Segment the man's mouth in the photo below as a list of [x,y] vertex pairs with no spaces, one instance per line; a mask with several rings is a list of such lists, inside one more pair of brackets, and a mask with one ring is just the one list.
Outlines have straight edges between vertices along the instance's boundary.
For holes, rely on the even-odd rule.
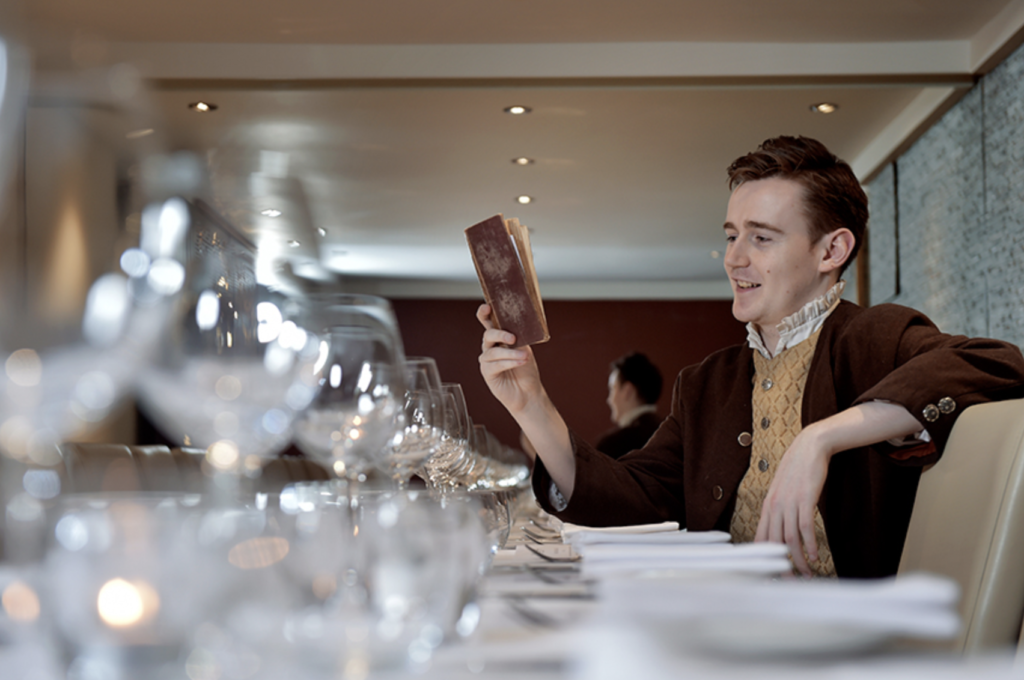
[[750,289],[757,288],[761,286],[761,284],[754,283],[742,281],[735,281],[737,288],[742,289]]

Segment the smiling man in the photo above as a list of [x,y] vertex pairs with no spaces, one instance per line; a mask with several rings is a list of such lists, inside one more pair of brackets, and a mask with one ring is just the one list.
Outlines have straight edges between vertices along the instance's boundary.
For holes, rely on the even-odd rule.
[[841,275],[856,254],[867,227],[867,199],[850,167],[815,140],[779,136],[729,166],[731,195],[724,227],[727,243],[724,264],[733,288],[733,316],[747,324],[748,343],[717,352],[681,372],[675,383],[671,413],[645,447],[614,461],[573,435],[545,393],[531,349],[509,349],[514,337],[491,326],[489,308],[483,304],[477,314],[485,328],[480,369],[491,390],[516,419],[539,453],[532,482],[542,505],[564,519],[581,524],[608,525],[675,520],[692,530],[725,529],[736,542],[768,540],[788,543],[795,568],[806,575],[873,577],[896,573],[922,466],[937,461],[959,413],[972,404],[1024,395],[1024,361],[1018,348],[1003,342],[942,334],[923,314],[892,304],[865,309],[841,300]]

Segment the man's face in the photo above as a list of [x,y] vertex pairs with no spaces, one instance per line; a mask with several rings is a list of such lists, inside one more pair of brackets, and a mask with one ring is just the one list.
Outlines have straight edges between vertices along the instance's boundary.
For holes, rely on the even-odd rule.
[[611,411],[611,420],[617,423],[619,418],[630,409],[629,402],[629,391],[627,387],[630,383],[625,383],[620,380],[619,371],[615,370],[609,375],[608,384],[608,396],[606,401]]
[[831,284],[830,269],[822,265],[827,255],[827,237],[813,244],[810,239],[810,226],[804,210],[802,186],[793,180],[770,178],[745,182],[733,191],[728,206],[725,232],[728,240],[724,263],[734,293],[733,314],[740,322],[752,322],[760,328],[772,328],[807,303],[826,292]]

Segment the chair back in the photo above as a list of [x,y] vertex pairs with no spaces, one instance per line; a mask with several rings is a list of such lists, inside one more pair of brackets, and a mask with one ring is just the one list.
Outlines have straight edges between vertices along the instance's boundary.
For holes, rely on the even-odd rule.
[[1016,645],[1020,637],[1024,606],[1024,399],[974,405],[959,416],[940,460],[922,475],[898,572],[926,571],[954,578],[962,589],[960,606],[963,628],[952,650],[967,653]]

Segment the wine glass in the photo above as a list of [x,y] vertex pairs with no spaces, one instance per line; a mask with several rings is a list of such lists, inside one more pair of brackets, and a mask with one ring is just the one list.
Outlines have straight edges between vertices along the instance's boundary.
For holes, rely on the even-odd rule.
[[[418,491],[397,492],[372,490],[364,494],[358,510],[360,533],[346,538],[361,564],[357,574],[351,569],[342,574],[346,586],[353,581],[360,583],[359,600],[331,597],[321,609],[307,608],[290,618],[287,635],[295,643],[299,663],[324,675],[344,675],[343,671],[398,673],[404,669],[423,672],[435,649],[446,637],[469,636],[479,619],[479,608],[475,602],[476,585],[486,566],[492,544],[481,525],[478,499],[467,497],[443,504]],[[307,573],[322,573],[322,568],[310,567]],[[320,543],[341,538],[322,536]],[[319,564],[329,567],[336,563],[330,560]]]
[[138,382],[141,404],[164,434],[183,445],[207,449],[206,468],[219,493],[234,494],[242,478],[260,475],[263,459],[286,447],[291,439],[291,422],[312,401],[319,388],[318,368],[322,353],[320,339],[283,315],[287,300],[255,282],[254,248],[217,222],[206,220],[197,214],[188,238],[189,273],[172,313],[171,329],[163,338],[159,357],[141,372]]
[[514,489],[523,485],[529,477],[529,468],[524,454],[501,443],[483,424],[473,424],[468,446],[469,452],[468,457],[472,464],[465,463],[459,471],[460,483],[469,490],[491,490]]
[[[175,274],[184,271],[173,250],[178,234],[169,224],[140,224],[138,211],[149,198],[158,214],[167,205],[158,187],[142,182],[140,168],[159,156],[156,135],[130,140],[131,132],[152,126],[138,74],[125,64],[88,70],[72,67],[69,56],[33,44],[35,59],[47,65],[33,73],[33,91],[47,106],[29,106],[22,144],[32,165],[24,167],[24,192],[2,194],[20,204],[26,216],[22,245],[0,275],[0,448],[17,460],[45,466],[56,462],[56,443],[97,427],[114,411],[163,330],[164,311],[158,302],[173,289]],[[20,125],[21,112],[9,108],[21,101],[27,73],[22,64],[28,56],[8,39],[0,41],[0,155],[10,146],[11,125]],[[140,243],[140,228],[169,246],[163,249]],[[7,169],[0,161],[0,190]]]
[[213,604],[232,576],[216,554],[202,544],[201,533],[195,530],[203,510],[194,497],[156,494],[125,497],[106,495],[68,496],[61,499],[56,509],[45,566],[46,584],[44,603],[49,611],[55,634],[68,658],[68,677],[165,677],[177,664],[193,630],[213,612]]
[[461,476],[469,470],[473,463],[468,447],[473,425],[469,418],[461,385],[454,383],[443,383],[441,389],[445,407],[445,420],[444,431],[438,452],[426,461],[424,477],[434,488],[444,492],[452,490],[458,486]]
[[440,388],[440,383],[433,358],[408,358],[406,362],[406,388],[404,404],[404,423],[399,437],[394,445],[379,450],[378,465],[392,476],[400,490],[405,490],[413,473],[438,450],[441,443],[445,419],[444,395]]
[[319,392],[297,420],[295,427],[296,444],[306,454],[326,464],[340,477],[348,480],[350,500],[357,502],[356,484],[372,463],[379,450],[392,444],[402,424],[402,399],[404,392],[403,366],[396,355],[394,339],[368,326],[336,326],[326,330],[319,362],[322,384]]
[[438,368],[435,360],[431,357],[413,356],[406,358],[406,364],[410,369],[417,370],[421,370],[425,373],[427,380],[427,389],[434,391],[440,391],[442,384]]
[[[180,205],[158,171],[144,171],[162,158],[159,129],[146,105],[144,82],[135,69],[124,64],[81,66],[67,41],[11,40],[10,3],[0,3],[0,224],[0,438],[0,507],[39,505],[24,482],[27,467],[53,467],[60,463],[59,443],[84,437],[110,441],[125,437],[130,426],[118,408],[165,330],[168,298],[180,288],[185,270],[178,256],[181,236]],[[18,191],[6,191],[5,178],[12,174],[11,144],[23,159]],[[36,510],[5,515],[6,529],[42,517]],[[19,550],[14,530],[5,532],[6,558]],[[37,67],[31,74],[32,100],[26,105],[29,60]],[[174,186],[174,191],[194,189],[186,182]]]
[[318,292],[307,294],[301,303],[302,308],[301,317],[305,326],[317,332],[323,332],[330,328],[349,327],[365,328],[376,332],[383,344],[382,351],[386,352],[391,361],[401,364],[406,360],[397,321],[390,303],[384,298],[370,295]]

